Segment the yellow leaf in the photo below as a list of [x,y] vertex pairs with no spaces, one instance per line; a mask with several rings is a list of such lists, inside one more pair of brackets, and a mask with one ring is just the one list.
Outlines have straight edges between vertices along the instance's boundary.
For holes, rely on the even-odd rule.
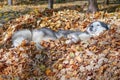
[[47,76],[50,76],[52,72],[50,69],[47,69],[45,72]]

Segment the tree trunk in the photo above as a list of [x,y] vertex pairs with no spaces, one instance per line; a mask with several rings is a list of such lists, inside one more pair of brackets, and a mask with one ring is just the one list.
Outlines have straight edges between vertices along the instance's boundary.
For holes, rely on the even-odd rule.
[[104,0],[104,4],[107,5],[109,4],[109,0]]
[[48,0],[48,8],[51,9],[53,8],[53,0]]
[[12,0],[8,0],[8,5],[12,5]]
[[97,0],[88,0],[88,11],[86,12],[89,12],[93,13],[98,11],[99,10],[98,7]]

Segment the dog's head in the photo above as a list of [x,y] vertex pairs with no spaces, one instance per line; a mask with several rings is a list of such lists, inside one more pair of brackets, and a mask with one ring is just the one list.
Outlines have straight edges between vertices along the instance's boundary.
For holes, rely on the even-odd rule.
[[96,21],[92,23],[88,26],[88,27],[86,31],[92,36],[97,36],[105,30],[109,30],[110,29],[110,25],[105,24],[104,22]]

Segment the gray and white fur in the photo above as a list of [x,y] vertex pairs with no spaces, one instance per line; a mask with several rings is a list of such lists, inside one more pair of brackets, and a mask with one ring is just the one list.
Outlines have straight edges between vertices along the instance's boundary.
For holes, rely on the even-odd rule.
[[35,29],[31,31],[29,30],[21,30],[14,33],[12,37],[13,46],[17,47],[18,46],[22,43],[23,40],[26,40],[27,42],[34,41],[36,43],[36,47],[37,49],[41,49],[43,48],[40,44],[41,41],[55,40],[61,38],[61,37],[68,38],[68,41],[67,39],[66,44],[76,43],[82,40],[87,40],[92,37],[99,36],[101,32],[102,33],[104,31],[109,29],[111,27],[103,22],[97,21],[96,21],[92,23],[87,27],[86,31],[83,32],[79,31],[65,30],[61,30],[57,31],[57,32],[48,28]]
[[56,40],[57,39],[56,34],[56,32],[48,28],[43,28],[39,29],[36,29],[32,31],[32,42],[33,40],[36,44],[37,49],[39,49],[43,48],[40,44],[41,41]]
[[32,34],[30,30],[25,29],[25,30],[16,31],[12,36],[12,42],[14,47],[16,47],[20,45],[21,45],[22,41],[25,40],[26,40],[28,44],[32,39]]

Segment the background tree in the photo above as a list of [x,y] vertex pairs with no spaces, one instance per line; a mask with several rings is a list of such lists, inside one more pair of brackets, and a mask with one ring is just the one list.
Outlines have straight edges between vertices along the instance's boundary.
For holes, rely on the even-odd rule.
[[88,0],[88,11],[86,12],[90,12],[93,13],[98,11],[99,10],[97,2],[97,0]]
[[55,1],[51,0],[48,0],[48,8],[51,9],[53,8],[53,2]]
[[12,5],[12,0],[8,0],[8,5]]
[[109,4],[109,0],[104,0],[104,4],[107,5]]

